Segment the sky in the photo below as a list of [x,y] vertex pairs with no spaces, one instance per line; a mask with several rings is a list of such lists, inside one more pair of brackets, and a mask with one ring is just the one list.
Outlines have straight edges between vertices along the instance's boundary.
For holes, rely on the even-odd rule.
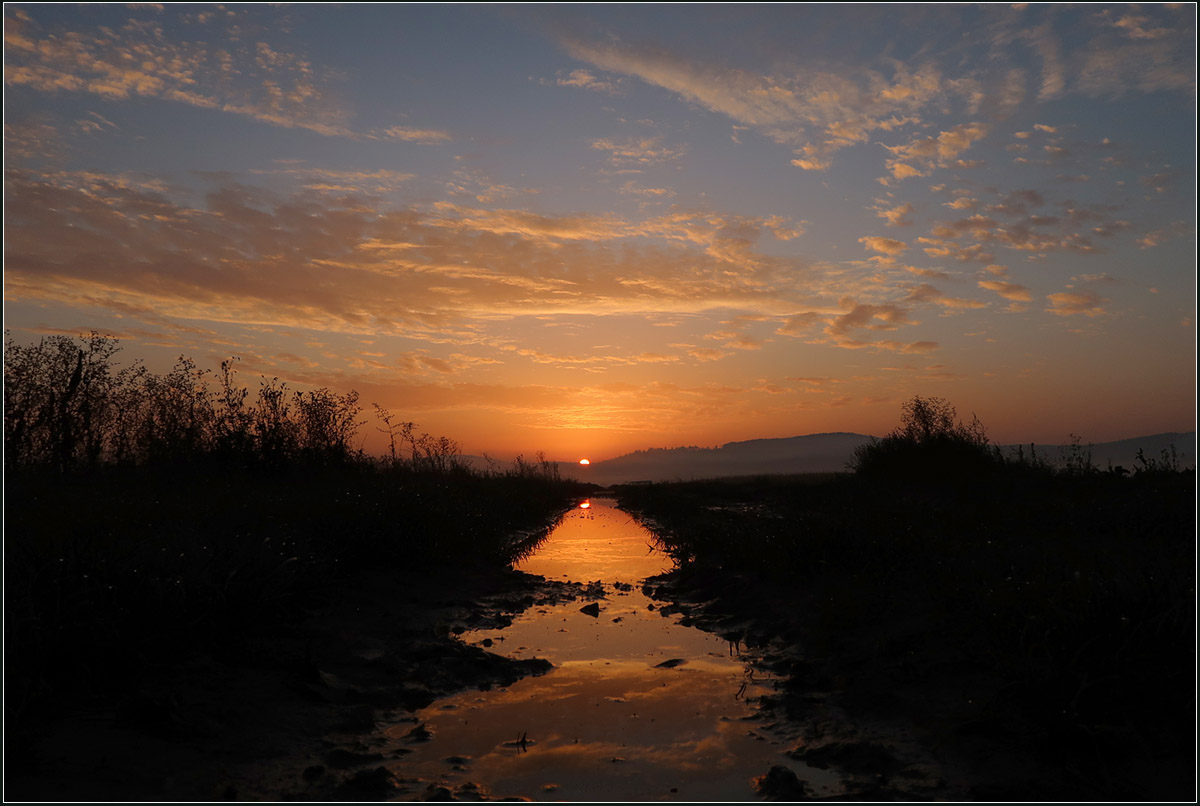
[[[608,458],[631,450],[840,431],[881,435],[899,424],[901,403],[915,395],[945,397],[965,419],[978,415],[994,442],[1096,442],[1195,428],[1196,12],[1194,5],[488,4],[205,5],[8,3],[5,10],[4,320],[13,340],[98,331],[121,339],[121,359],[164,372],[182,354],[213,370],[232,356],[245,384],[276,377],[297,389],[350,390],[474,454]],[[367,424],[364,447],[379,451],[383,436]]]

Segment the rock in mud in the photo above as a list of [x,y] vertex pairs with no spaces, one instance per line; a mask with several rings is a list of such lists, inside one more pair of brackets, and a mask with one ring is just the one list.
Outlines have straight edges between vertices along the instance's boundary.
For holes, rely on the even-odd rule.
[[482,801],[490,799],[485,791],[475,783],[468,781],[458,786],[455,790],[455,800],[462,801]]
[[422,794],[419,800],[426,801],[455,801],[454,793],[447,787],[434,784],[430,784]]
[[408,742],[426,742],[431,740],[433,736],[432,732],[426,727],[425,723],[421,723],[406,733],[404,739]]
[[759,794],[770,800],[793,801],[810,799],[806,786],[806,782],[798,778],[795,772],[788,768],[780,765],[773,765],[767,774],[754,779],[754,785]]
[[341,783],[335,791],[335,797],[340,800],[383,800],[393,795],[398,787],[398,783],[394,776],[382,765],[373,769],[360,771]]
[[593,602],[580,608],[580,612],[593,617],[598,617],[601,608],[597,602]]

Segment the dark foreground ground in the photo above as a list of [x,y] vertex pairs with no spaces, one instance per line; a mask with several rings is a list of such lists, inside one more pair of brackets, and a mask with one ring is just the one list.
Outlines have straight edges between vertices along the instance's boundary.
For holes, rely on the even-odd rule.
[[[538,660],[514,661],[456,641],[455,631],[501,625],[524,608],[571,599],[582,593],[577,586],[550,582],[514,571],[481,570],[436,574],[365,573],[324,601],[315,601],[288,624],[214,651],[212,647],[133,671],[125,686],[110,686],[102,698],[78,693],[19,745],[7,744],[6,800],[66,801],[349,800],[487,799],[487,792],[469,786],[454,794],[423,780],[398,776],[383,768],[407,753],[402,746],[385,757],[371,741],[377,721],[406,721],[411,712],[453,692],[511,684],[522,676],[546,672],[550,664]],[[421,726],[414,721],[407,741],[424,741]]]
[[[370,743],[378,721],[404,723],[416,709],[452,692],[507,684],[547,668],[537,661],[514,662],[453,639],[463,629],[495,625],[530,606],[577,597],[584,591],[504,569],[555,519],[570,491],[528,482],[367,474],[358,479],[341,472],[326,477],[284,474],[246,493],[245,477],[159,481],[145,474],[82,486],[10,483],[6,525],[5,800],[288,800],[487,799],[477,786],[452,792],[402,774],[404,752]],[[1195,800],[1195,473],[1147,473],[1130,478],[1109,474],[996,476],[982,495],[978,483],[884,484],[856,478],[774,478],[625,488],[619,502],[653,529],[681,569],[648,584],[649,593],[699,626],[738,642],[784,685],[762,704],[767,719],[800,726],[792,753],[812,767],[830,767],[849,778],[848,800]],[[770,799],[805,800],[805,783],[780,768],[763,771],[759,793]],[[415,721],[405,742],[426,739]],[[195,501],[225,502],[194,512]]]
[[456,641],[454,631],[497,622],[538,602],[575,595],[573,589],[509,571],[511,562],[538,542],[580,493],[579,486],[528,471],[486,475],[453,469],[434,471],[351,462],[263,467],[199,461],[75,473],[9,474],[5,480],[5,798],[9,800],[105,800],[322,799],[374,800],[423,796],[425,783],[400,780],[380,769],[381,755],[362,741],[379,719],[398,719],[448,693],[509,683],[547,668],[539,662],[514,662]]
[[[806,727],[790,753],[811,766],[837,769],[850,778],[850,800],[1194,800],[1196,791],[1195,528],[1194,472],[1125,478],[1107,474],[1013,477],[988,487],[865,482],[852,477],[780,477],[628,487],[619,492],[621,505],[641,518],[683,567],[648,584],[647,591],[697,626],[743,643],[759,666],[786,678],[786,685],[763,707]],[[783,800],[806,799],[805,783],[781,767],[759,781],[763,796]]]

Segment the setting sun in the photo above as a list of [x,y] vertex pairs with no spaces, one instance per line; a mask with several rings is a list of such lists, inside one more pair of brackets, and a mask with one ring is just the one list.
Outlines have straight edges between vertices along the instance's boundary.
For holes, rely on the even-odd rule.
[[579,459],[579,464],[583,466],[591,465],[590,464],[590,460],[589,460],[585,458],[580,460]]

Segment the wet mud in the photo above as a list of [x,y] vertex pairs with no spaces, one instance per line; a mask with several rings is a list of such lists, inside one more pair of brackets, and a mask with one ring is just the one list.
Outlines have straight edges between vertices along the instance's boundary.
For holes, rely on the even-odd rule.
[[[647,580],[646,594],[663,603],[659,612],[734,641],[752,667],[777,675],[781,682],[774,694],[757,699],[768,725],[792,737],[788,755],[812,768],[837,771],[845,790],[829,796],[813,792],[791,769],[775,766],[754,781],[760,795],[769,800],[951,800],[970,801],[1093,800],[1097,791],[1160,791],[1166,801],[1194,771],[1182,753],[1179,768],[1138,762],[1137,737],[1123,733],[1111,736],[1066,736],[1047,742],[1040,713],[1036,720],[1006,705],[1005,694],[1012,686],[999,671],[981,660],[986,654],[981,647],[948,643],[938,632],[936,619],[880,619],[878,625],[833,631],[818,622],[820,591],[784,589],[717,570],[691,567]],[[1128,762],[1100,771],[1093,760],[1102,749]]]

